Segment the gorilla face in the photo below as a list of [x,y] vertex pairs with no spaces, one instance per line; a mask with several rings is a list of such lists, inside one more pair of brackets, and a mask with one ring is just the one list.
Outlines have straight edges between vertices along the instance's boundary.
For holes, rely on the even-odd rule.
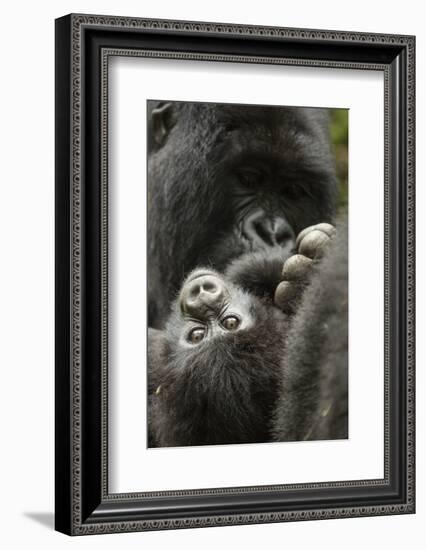
[[176,301],[161,344],[151,345],[150,370],[155,372],[156,388],[152,388],[150,415],[151,430],[155,435],[155,445],[171,446],[257,442],[270,441],[270,421],[277,394],[281,374],[280,361],[287,325],[287,317],[277,309],[271,308],[261,300],[243,291],[216,272],[204,269],[198,269],[188,276]]
[[252,309],[253,305],[248,295],[224,280],[218,273],[204,269],[198,269],[187,278],[182,289],[178,301],[181,312],[181,317],[178,329],[181,333],[179,338],[182,344],[193,346],[208,342],[216,338],[224,337],[230,333],[236,334],[240,331],[253,326],[254,321]]
[[254,250],[277,245],[285,248],[294,244],[294,236],[318,214],[312,211],[328,209],[332,194],[327,188],[332,180],[324,135],[325,113],[311,110],[295,110],[280,108],[233,106],[215,106],[216,124],[221,129],[212,145],[207,162],[215,167],[213,175],[217,184],[222,187],[230,208],[230,216],[238,240],[242,239],[248,249]]
[[201,264],[222,271],[236,258],[244,254],[278,246],[287,254],[294,245],[294,237],[302,228],[323,221],[330,221],[334,211],[336,187],[328,134],[328,115],[326,109],[314,109],[176,102],[149,102],[149,123],[148,196],[148,255],[150,306],[150,326],[160,326],[168,313],[170,304],[187,274]]

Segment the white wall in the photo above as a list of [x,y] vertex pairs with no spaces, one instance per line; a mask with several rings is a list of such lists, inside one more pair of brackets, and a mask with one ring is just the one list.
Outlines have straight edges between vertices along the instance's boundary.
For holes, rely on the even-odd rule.
[[355,2],[302,0],[293,3],[268,0],[249,2],[178,0],[158,0],[147,2],[88,0],[83,3],[59,0],[54,2],[8,2],[2,9],[1,54],[1,171],[0,230],[2,250],[0,296],[1,347],[0,352],[3,379],[0,388],[1,448],[0,463],[0,540],[4,548],[61,548],[71,545],[95,548],[135,548],[140,546],[162,548],[209,548],[228,547],[234,544],[251,548],[273,545],[303,548],[316,547],[332,549],[378,546],[387,549],[396,549],[424,538],[425,506],[425,474],[422,466],[425,461],[425,376],[424,372],[425,292],[422,283],[425,279],[424,235],[426,230],[421,211],[425,204],[425,164],[423,155],[419,155],[417,175],[418,241],[418,358],[418,515],[210,529],[70,539],[53,531],[53,281],[53,194],[54,98],[53,50],[54,18],[70,12],[80,12],[334,29],[412,34],[417,34],[417,140],[419,153],[425,151],[425,51],[426,31],[420,2],[408,2],[359,0]]

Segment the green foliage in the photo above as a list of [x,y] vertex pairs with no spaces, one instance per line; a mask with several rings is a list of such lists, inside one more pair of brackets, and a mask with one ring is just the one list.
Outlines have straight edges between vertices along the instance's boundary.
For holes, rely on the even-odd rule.
[[348,199],[348,115],[349,111],[346,109],[331,109],[330,119],[331,123],[330,130],[332,143],[335,155],[337,176],[339,183],[339,208],[343,208],[347,207]]

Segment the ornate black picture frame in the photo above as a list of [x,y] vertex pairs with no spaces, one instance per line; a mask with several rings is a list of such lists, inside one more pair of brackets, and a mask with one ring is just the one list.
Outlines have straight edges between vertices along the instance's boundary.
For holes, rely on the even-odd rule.
[[[56,20],[56,426],[56,529],[69,535],[77,535],[240,524],[414,513],[414,270],[415,38],[407,36],[160,20],[73,14]],[[385,165],[385,292],[384,479],[288,485],[239,487],[223,489],[114,494],[108,493],[107,444],[108,365],[107,348],[107,217],[107,135],[108,109],[107,86],[108,58],[115,55],[157,58],[203,60],[376,70],[384,73]]]

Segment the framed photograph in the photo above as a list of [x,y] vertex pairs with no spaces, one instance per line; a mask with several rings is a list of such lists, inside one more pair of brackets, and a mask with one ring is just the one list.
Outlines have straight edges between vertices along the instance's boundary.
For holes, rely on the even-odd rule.
[[56,20],[56,530],[74,535],[415,513],[414,407],[414,271],[415,37],[390,35],[72,14]]

